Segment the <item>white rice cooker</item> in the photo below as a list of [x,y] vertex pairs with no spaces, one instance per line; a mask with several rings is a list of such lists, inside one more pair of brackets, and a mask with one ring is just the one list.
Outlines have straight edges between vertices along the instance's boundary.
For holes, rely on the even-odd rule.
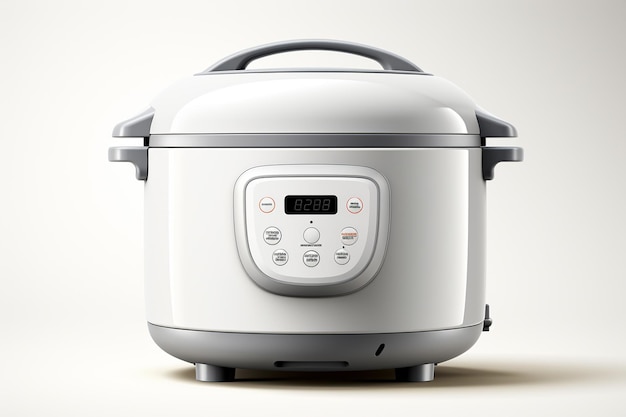
[[[155,342],[170,355],[195,364],[198,381],[233,381],[236,368],[301,371],[369,370],[395,368],[398,381],[428,381],[434,378],[434,365],[467,351],[491,322],[485,299],[485,185],[499,161],[522,161],[522,148],[485,146],[486,137],[516,137],[515,128],[478,107],[466,94],[450,82],[427,73],[402,57],[369,46],[330,40],[299,40],[259,46],[233,55],[202,72],[178,82],[157,97],[147,111],[114,127],[113,137],[144,138],[143,146],[110,148],[109,160],[132,162],[145,186],[145,284],[148,327]],[[245,70],[250,61],[273,54],[298,50],[329,50],[359,55],[378,61],[382,70],[322,69],[289,69]]]

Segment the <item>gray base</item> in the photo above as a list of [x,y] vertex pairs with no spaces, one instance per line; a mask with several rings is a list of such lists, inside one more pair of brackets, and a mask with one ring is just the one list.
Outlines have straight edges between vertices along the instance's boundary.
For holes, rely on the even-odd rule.
[[428,381],[434,378],[434,364],[454,358],[469,349],[479,337],[483,327],[482,323],[469,327],[444,330],[406,333],[354,334],[281,334],[231,333],[178,329],[159,326],[148,323],[150,333],[155,342],[166,352],[182,360],[196,364],[196,378],[202,381],[233,381],[235,368],[294,371],[344,371],[396,369],[396,379],[403,381]]

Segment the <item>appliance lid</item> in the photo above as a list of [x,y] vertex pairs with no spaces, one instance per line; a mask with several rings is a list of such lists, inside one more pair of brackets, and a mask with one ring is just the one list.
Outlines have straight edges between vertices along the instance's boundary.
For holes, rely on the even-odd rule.
[[[514,127],[479,108],[465,92],[446,80],[426,73],[409,61],[392,53],[360,44],[329,40],[298,40],[265,45],[240,52],[219,62],[205,71],[177,82],[157,97],[146,112],[115,126],[114,137],[149,137],[152,146],[282,146],[481,146],[481,137],[515,137],[516,132]],[[376,60],[384,69],[380,71],[310,69],[288,70],[246,70],[247,65],[256,59],[276,53],[309,49],[339,51],[363,56]]]

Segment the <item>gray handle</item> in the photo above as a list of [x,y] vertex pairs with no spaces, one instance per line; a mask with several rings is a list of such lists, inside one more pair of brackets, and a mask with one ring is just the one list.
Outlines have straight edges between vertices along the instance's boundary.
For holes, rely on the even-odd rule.
[[109,161],[114,162],[131,162],[135,167],[137,180],[146,180],[148,175],[148,147],[115,147],[109,148],[108,157]]
[[154,108],[151,107],[140,114],[132,118],[119,123],[114,127],[112,135],[114,137],[143,137],[148,138],[150,135],[150,130],[155,112]]
[[497,164],[501,162],[519,162],[523,160],[523,149],[516,147],[482,147],[482,162],[483,176],[484,180],[492,180],[494,177],[494,169]]
[[517,137],[517,132],[514,126],[507,122],[498,118],[482,109],[476,109],[476,114],[480,132],[480,136],[483,138],[492,137]]
[[404,58],[384,50],[360,44],[350,42],[331,40],[293,40],[268,44],[241,51],[222,60],[199,74],[207,74],[213,72],[243,70],[253,61],[260,58],[279,53],[306,50],[321,50],[343,52],[362,56],[376,61],[386,70],[418,72],[423,72],[420,68]]

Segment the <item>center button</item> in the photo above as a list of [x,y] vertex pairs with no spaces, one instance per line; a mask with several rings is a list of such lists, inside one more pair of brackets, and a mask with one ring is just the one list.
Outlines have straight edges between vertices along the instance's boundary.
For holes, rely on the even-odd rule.
[[319,230],[313,227],[309,227],[304,231],[303,236],[304,240],[308,243],[312,244],[316,243],[319,239],[320,238],[320,234]]

